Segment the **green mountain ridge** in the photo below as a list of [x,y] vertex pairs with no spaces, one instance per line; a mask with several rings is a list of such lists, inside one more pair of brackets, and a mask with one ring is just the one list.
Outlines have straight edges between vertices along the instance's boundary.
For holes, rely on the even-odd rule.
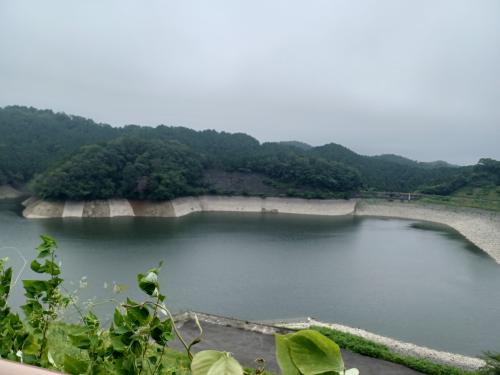
[[[394,191],[432,191],[438,194],[448,194],[469,184],[473,175],[476,182],[496,184],[496,178],[488,175],[497,173],[495,167],[490,167],[486,173],[482,165],[463,167],[453,166],[445,162],[418,162],[398,155],[388,154],[373,156],[361,155],[339,144],[331,143],[316,147],[297,141],[270,142],[262,143],[245,133],[231,133],[208,130],[197,131],[189,128],[160,125],[156,127],[133,125],[115,127],[78,116],[21,106],[0,107],[0,184],[29,185],[36,194],[50,199],[81,199],[119,197],[142,199],[163,199],[198,193],[258,194],[267,191],[294,196],[315,197],[347,197],[361,190]],[[476,178],[479,169],[489,177]],[[262,188],[244,188],[246,180],[252,186]],[[189,159],[189,167],[183,164]]]

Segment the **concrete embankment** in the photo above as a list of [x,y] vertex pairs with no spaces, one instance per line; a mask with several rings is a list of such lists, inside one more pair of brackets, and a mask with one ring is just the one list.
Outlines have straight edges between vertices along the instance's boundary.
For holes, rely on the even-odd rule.
[[246,197],[203,196],[198,198],[181,198],[173,200],[172,203],[176,218],[195,212],[252,212],[256,213],[261,212],[312,215],[318,215],[335,216],[353,214],[356,202],[353,200],[313,200],[286,198],[268,198]]
[[230,197],[224,196],[202,196],[181,198],[162,202],[138,201],[120,199],[80,202],[50,202],[31,198],[25,202],[26,207],[23,213],[26,218],[114,217],[125,216],[150,217],[180,217],[196,212],[230,212],[277,213],[336,216],[347,215],[389,217],[434,222],[447,225],[456,230],[474,244],[490,255],[496,262],[500,263],[500,215],[494,212],[467,208],[457,208],[441,205],[432,205],[415,202],[392,202],[381,200],[313,200],[289,198]]
[[22,192],[16,189],[9,185],[0,185],[0,199],[13,199],[18,198],[24,195]]
[[126,216],[149,217],[181,217],[196,212],[252,212],[257,213],[262,212],[296,214],[337,216],[350,214],[354,212],[356,202],[352,200],[314,200],[283,198],[233,197],[208,196],[180,198],[163,202],[131,201],[123,199],[115,199],[98,201],[76,202],[71,201],[63,202],[50,202],[42,200],[29,200],[23,213],[26,218],[85,217],[111,217]]

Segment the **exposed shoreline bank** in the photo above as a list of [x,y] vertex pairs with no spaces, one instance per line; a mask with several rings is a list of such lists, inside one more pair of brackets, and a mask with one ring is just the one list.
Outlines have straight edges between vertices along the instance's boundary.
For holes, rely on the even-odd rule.
[[24,217],[32,219],[41,218],[155,217],[180,217],[197,212],[231,212],[276,213],[333,216],[342,216],[347,215],[398,218],[439,223],[451,227],[489,255],[500,265],[500,213],[470,208],[460,208],[413,202],[391,202],[383,200],[322,200],[291,198],[268,198],[231,196],[201,196],[180,198],[169,201],[157,202],[120,199],[81,202],[52,202],[31,198],[22,203],[26,206],[23,212]]

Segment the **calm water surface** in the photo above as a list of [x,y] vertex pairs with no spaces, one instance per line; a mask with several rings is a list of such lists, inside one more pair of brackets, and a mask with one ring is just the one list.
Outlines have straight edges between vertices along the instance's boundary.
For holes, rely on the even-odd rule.
[[[40,234],[47,233],[58,239],[66,287],[71,290],[78,288],[80,278],[88,277],[88,286],[80,291],[81,301],[94,297],[100,300],[110,297],[119,298],[110,291],[113,282],[129,284],[128,294],[139,298],[135,285],[135,275],[164,259],[165,263],[161,276],[162,288],[169,298],[168,303],[177,311],[189,309],[255,320],[267,320],[310,316],[326,321],[337,322],[438,349],[467,354],[478,354],[485,350],[500,350],[500,266],[458,234],[440,226],[422,225],[412,221],[349,217],[337,218],[263,214],[204,213],[175,219],[154,219],[150,218],[25,220],[21,217],[19,204],[2,202],[0,206],[0,256],[9,256],[17,271],[23,265],[17,250],[31,260]],[[12,304],[19,304],[22,299],[22,288],[17,285],[12,296]],[[34,277],[30,271],[25,269],[22,278]],[[111,304],[102,310],[113,311]]]

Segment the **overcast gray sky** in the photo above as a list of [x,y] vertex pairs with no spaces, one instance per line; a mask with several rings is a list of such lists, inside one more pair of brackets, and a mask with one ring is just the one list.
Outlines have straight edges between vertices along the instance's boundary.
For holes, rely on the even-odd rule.
[[246,132],[263,141],[296,139],[317,145],[335,141],[363,154],[395,153],[425,161],[442,159],[457,163],[474,163],[483,156],[500,158],[500,0],[317,0],[301,1],[250,0],[149,1],[108,0],[0,0],[0,106],[14,104],[27,105],[80,115],[111,124],[178,125],[194,128]]

